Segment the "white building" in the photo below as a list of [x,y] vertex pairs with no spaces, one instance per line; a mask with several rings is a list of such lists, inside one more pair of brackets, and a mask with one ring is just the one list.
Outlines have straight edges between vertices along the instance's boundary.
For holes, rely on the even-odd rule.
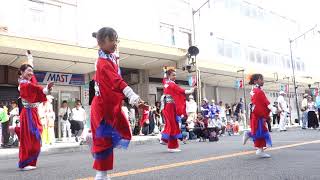
[[[17,97],[15,71],[25,59],[24,54],[27,49],[31,50],[35,59],[35,70],[39,71],[38,76],[44,83],[49,76],[58,82],[54,91],[56,109],[61,102],[66,99],[73,103],[77,99],[81,99],[88,110],[88,83],[94,70],[94,63],[97,57],[96,41],[90,35],[105,25],[116,29],[120,37],[120,64],[123,69],[123,76],[138,93],[151,104],[158,100],[162,91],[161,79],[162,75],[162,66],[176,66],[178,70],[178,77],[183,85],[187,86],[186,78],[189,74],[180,68],[185,65],[187,49],[192,43],[192,6],[188,0],[119,0],[115,1],[107,0],[7,0],[0,3],[0,73],[6,78],[0,79],[0,93],[7,95],[2,97],[3,102]],[[236,71],[245,68],[245,73],[262,72],[267,78],[266,88],[270,93],[278,91],[279,82],[286,83],[283,76],[291,76],[288,39],[300,29],[296,22],[271,11],[262,7],[239,0],[215,0],[210,2],[210,9],[207,5],[195,14],[196,42],[200,50],[198,60],[203,82],[203,95],[210,99],[222,100],[227,103],[234,103],[242,96],[242,92],[234,88],[235,80],[242,76]],[[305,75],[308,70],[308,66],[302,58],[295,58],[297,77]],[[307,79],[297,78],[300,85],[305,85]],[[66,81],[62,80],[62,76],[69,77]],[[280,81],[273,82],[277,76]]]

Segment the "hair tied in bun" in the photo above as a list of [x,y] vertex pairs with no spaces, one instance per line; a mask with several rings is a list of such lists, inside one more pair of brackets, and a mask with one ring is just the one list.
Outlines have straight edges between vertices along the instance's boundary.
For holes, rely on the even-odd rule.
[[97,32],[93,32],[92,35],[92,37],[97,38]]

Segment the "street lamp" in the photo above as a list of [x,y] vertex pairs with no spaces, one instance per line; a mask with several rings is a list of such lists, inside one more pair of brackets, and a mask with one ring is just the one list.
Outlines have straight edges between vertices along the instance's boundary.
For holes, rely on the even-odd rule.
[[312,32],[315,30],[316,30],[317,26],[316,24],[315,26],[302,34],[293,39],[289,39],[290,49],[291,62],[292,68],[293,79],[294,89],[296,105],[296,109],[298,118],[300,121],[300,113],[298,101],[297,90],[295,74],[295,65],[293,60],[292,43],[294,43],[294,42],[302,37],[304,37],[307,33]]
[[[201,82],[200,69],[199,69],[197,61],[195,59],[194,64],[196,68],[196,72],[197,86],[197,101],[198,107],[200,110],[201,102]],[[195,24],[195,20],[194,18],[195,14],[199,12],[201,8],[207,4],[210,6],[210,0],[208,0],[204,3],[197,9],[196,10],[192,8],[192,18],[193,34],[193,38],[192,47],[195,47],[196,45],[196,41]]]

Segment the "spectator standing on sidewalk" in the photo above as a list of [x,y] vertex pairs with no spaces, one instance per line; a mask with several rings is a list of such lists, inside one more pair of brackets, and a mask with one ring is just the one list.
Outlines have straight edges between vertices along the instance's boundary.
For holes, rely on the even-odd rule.
[[53,110],[53,106],[52,104],[54,97],[50,95],[48,95],[47,98],[48,100],[46,104],[47,105],[46,109],[47,123],[48,130],[47,139],[47,144],[51,145],[55,143],[55,135],[54,131],[55,119],[56,116],[54,111]]
[[155,115],[156,123],[155,121],[156,126],[155,124],[155,130],[157,126],[159,131],[159,132],[164,128],[162,127],[164,123],[163,122],[160,110],[161,106],[161,103],[160,102],[156,102],[155,104],[156,108]]
[[133,106],[130,105],[129,117],[128,121],[129,120],[133,134],[134,132],[135,125],[136,123],[136,118],[137,120],[136,115],[136,108],[137,107]]
[[245,106],[243,100],[243,98],[240,98],[240,102],[236,105],[236,108],[234,114],[236,118],[236,122],[237,120],[238,122],[243,124],[244,125],[246,121],[246,117]]
[[[19,117],[19,110],[18,105],[16,101],[12,101],[11,104],[12,109],[11,110],[9,114],[10,116],[11,122],[10,122],[12,127],[18,127],[20,126]],[[12,139],[12,143],[14,146],[18,146],[18,138],[16,134],[12,133],[11,134]]]
[[319,93],[316,97],[316,102],[315,102],[318,114],[318,118],[320,121],[320,95]]
[[311,96],[308,96],[308,104],[307,108],[308,114],[308,128],[312,128],[315,129],[319,127],[319,124],[318,119],[316,113],[316,107],[314,102],[313,101]]
[[46,102],[48,101],[44,102],[43,102],[39,104],[38,109],[38,113],[40,121],[42,127],[41,138],[42,143],[40,144],[43,146],[47,144],[47,140],[48,128],[47,124],[48,124],[47,120],[46,111]]
[[286,126],[289,110],[288,105],[284,98],[285,93],[286,94],[284,91],[280,91],[279,93],[279,97],[277,98],[279,113],[280,111],[280,119],[279,128],[280,132],[282,131],[286,131]]
[[62,135],[64,143],[66,141],[70,141],[71,139],[72,134],[71,133],[71,125],[70,121],[71,117],[71,109],[70,109],[66,100],[64,100],[59,110],[59,115],[62,131]]
[[272,107],[272,112],[273,126],[277,125],[278,126],[280,121],[280,117],[278,107],[278,102],[275,101]]
[[227,121],[230,122],[231,120],[232,113],[232,109],[228,103],[226,103],[225,106],[225,110]]
[[303,99],[301,103],[302,119],[302,129],[306,129],[307,128],[308,118],[308,110],[307,112],[308,106],[308,98],[307,100],[308,94],[304,94]]
[[9,132],[9,125],[10,121],[9,123],[8,108],[6,106],[2,105],[0,105],[0,118],[2,133],[2,142],[1,147],[5,148],[9,148],[10,147],[9,142],[10,133]]
[[[76,142],[78,142],[80,137],[81,137],[84,127],[84,126],[86,119],[86,114],[85,110],[82,107],[81,101],[77,99],[75,108],[72,109],[72,119],[73,123],[72,125],[74,129],[75,134],[75,138]],[[80,141],[82,141],[81,139]]]
[[226,109],[224,105],[223,107],[223,102],[221,101],[219,101],[218,109],[219,113],[219,118],[220,118],[222,122],[226,124]]

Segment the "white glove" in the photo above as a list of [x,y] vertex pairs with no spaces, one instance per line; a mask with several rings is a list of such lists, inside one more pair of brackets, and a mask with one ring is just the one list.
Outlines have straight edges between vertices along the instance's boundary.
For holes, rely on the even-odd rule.
[[273,107],[273,105],[269,104],[268,107],[271,111]]
[[128,85],[127,87],[123,89],[123,93],[129,100],[129,104],[132,105],[137,105],[139,103],[140,97],[135,93],[134,92]]
[[49,89],[48,86],[48,85],[43,89],[43,93],[46,95],[50,95],[51,94],[51,90],[53,89]]
[[194,88],[192,88],[188,90],[185,90],[185,94],[192,94],[194,92]]

